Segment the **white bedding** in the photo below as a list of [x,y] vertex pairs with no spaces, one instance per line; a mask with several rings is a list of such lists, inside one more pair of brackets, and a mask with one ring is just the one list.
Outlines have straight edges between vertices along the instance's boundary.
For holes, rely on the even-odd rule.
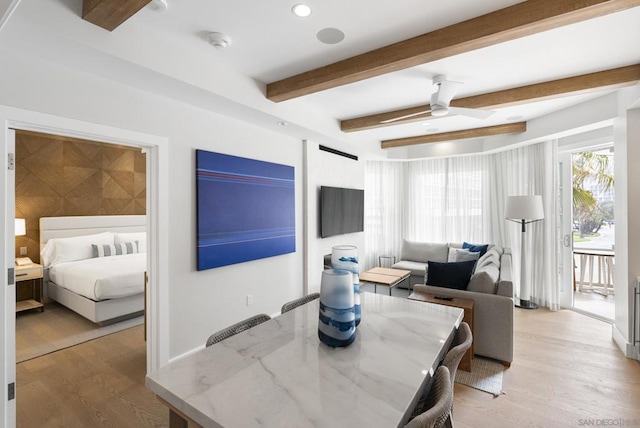
[[59,286],[67,289],[75,293],[96,301],[124,297],[144,292],[144,273],[146,269],[146,253],[132,254],[95,258],[56,264],[51,266],[49,273],[49,280]]

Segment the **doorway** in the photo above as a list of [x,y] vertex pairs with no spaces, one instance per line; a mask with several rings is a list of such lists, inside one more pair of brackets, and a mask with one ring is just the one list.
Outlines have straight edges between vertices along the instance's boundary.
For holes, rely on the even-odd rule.
[[614,149],[612,143],[595,147],[584,147],[560,155],[561,182],[559,196],[562,200],[563,208],[558,222],[563,226],[562,255],[564,270],[560,278],[562,286],[561,302],[563,306],[613,324],[615,317],[615,301],[613,276],[615,263],[614,162]]
[[[27,257],[25,266],[16,266],[16,271],[35,272],[41,277],[46,272],[52,277],[54,269],[45,265],[41,259],[40,220],[47,217],[73,217],[146,215],[146,154],[139,148],[29,131],[15,130],[15,215],[25,226],[20,236],[16,236],[16,259]],[[47,288],[45,278],[24,280],[18,272],[16,278],[16,362],[19,363],[143,323],[143,319],[138,312],[125,319],[105,325],[99,325],[50,298],[51,290]],[[144,254],[126,255],[119,263],[135,261],[145,273],[142,264],[146,259]],[[147,246],[144,240],[135,253],[145,253]],[[142,297],[143,277],[141,272],[138,285]],[[88,279],[83,285],[90,286]],[[33,292],[41,287],[37,294]],[[119,283],[106,282],[115,285]]]
[[151,245],[148,249],[149,283],[149,292],[146,300],[148,313],[147,334],[147,372],[155,370],[169,362],[168,339],[169,335],[168,314],[168,221],[168,138],[45,114],[0,105],[0,119],[3,129],[0,133],[0,150],[8,161],[3,177],[4,182],[0,189],[0,199],[3,205],[0,211],[4,225],[1,233],[5,244],[5,257],[0,260],[1,268],[10,274],[4,276],[4,293],[0,293],[0,306],[4,312],[0,319],[0,326],[5,338],[0,344],[0,355],[4,355],[3,362],[4,370],[0,370],[0,382],[8,386],[0,394],[3,398],[4,405],[0,407],[0,425],[10,428],[15,426],[16,410],[15,382],[15,285],[11,273],[15,261],[14,216],[15,209],[14,194],[15,173],[13,169],[15,148],[15,129],[53,134],[143,148],[147,155],[147,232]]

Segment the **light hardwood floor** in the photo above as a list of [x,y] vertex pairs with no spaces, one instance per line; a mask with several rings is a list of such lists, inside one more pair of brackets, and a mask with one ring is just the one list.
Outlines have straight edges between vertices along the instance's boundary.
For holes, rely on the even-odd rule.
[[[459,384],[455,384],[454,422],[455,428],[514,427],[559,427],[604,426],[588,420],[603,419],[632,419],[640,427],[640,364],[623,356],[611,339],[611,325],[571,311],[552,312],[542,309],[531,311],[516,309],[515,358],[510,368],[505,371],[503,387],[506,394],[496,398],[491,395]],[[145,360],[145,346],[142,340],[142,327],[137,327],[17,365],[18,427],[47,427],[84,428],[101,426],[122,428],[168,427],[168,412],[144,386]]]
[[636,424],[614,425],[611,421],[609,426],[640,426],[640,365],[637,361],[625,358],[612,339],[612,325],[568,310],[553,312],[544,309],[534,310],[516,309],[515,357],[511,367],[504,372],[503,389],[506,393],[497,398],[465,386],[455,384],[454,420],[456,428],[500,427],[558,427],[607,426],[601,419],[631,419]]
[[169,416],[167,408],[156,400],[155,395],[144,386],[146,367],[146,346],[143,340],[143,326],[139,326],[21,363],[17,365],[17,426],[22,428],[49,427],[80,428],[103,427],[123,428],[168,427]]

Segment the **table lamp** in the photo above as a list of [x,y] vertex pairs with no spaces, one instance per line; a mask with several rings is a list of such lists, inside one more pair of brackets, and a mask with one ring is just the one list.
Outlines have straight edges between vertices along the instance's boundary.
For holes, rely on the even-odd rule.
[[15,218],[15,236],[22,236],[26,235],[26,224],[25,219],[21,218]]
[[528,258],[525,252],[526,225],[544,219],[542,200],[541,195],[529,195],[527,196],[509,196],[507,200],[506,207],[505,216],[507,220],[513,221],[521,224],[521,248],[520,255],[521,259],[520,270],[520,288],[519,299],[516,299],[516,306],[525,309],[537,309],[538,305],[530,301],[531,288],[530,277],[528,273]]

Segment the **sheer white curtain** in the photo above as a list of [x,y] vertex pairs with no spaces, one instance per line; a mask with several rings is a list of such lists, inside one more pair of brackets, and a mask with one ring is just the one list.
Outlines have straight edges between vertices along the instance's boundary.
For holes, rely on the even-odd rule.
[[492,154],[405,162],[367,162],[365,170],[365,248],[364,261],[366,269],[378,264],[378,255],[389,254],[399,257],[402,239],[435,242],[456,242],[491,243],[512,248],[515,287],[518,291],[521,232],[519,226],[504,218],[506,198],[512,195],[542,194],[546,220],[529,225],[526,236],[531,240],[532,300],[553,310],[558,310],[558,300],[555,217],[556,209],[556,185],[554,179],[556,175],[556,142],[552,141]]
[[365,168],[365,253],[360,255],[361,270],[371,268],[378,265],[378,256],[383,255],[390,255],[399,256],[402,240],[405,234],[405,217],[406,209],[405,194],[406,190],[405,179],[407,166],[406,162],[368,161]]
[[483,189],[487,169],[485,156],[466,156],[456,158],[434,159],[411,162],[408,165],[407,210],[407,221],[406,238],[419,241],[444,242],[460,242],[464,241],[477,243],[484,242],[486,238],[483,217],[484,206]]
[[496,244],[511,247],[513,255],[513,268],[514,288],[518,296],[520,272],[520,242],[522,238],[521,225],[504,219],[505,205],[508,196],[537,194],[542,196],[545,216],[544,220],[527,225],[525,249],[529,258],[531,270],[531,301],[554,310],[559,310],[559,292],[557,272],[556,241],[556,208],[557,204],[556,191],[557,168],[556,141],[550,141],[490,155],[491,184],[489,188],[491,193],[490,202],[491,234]]

